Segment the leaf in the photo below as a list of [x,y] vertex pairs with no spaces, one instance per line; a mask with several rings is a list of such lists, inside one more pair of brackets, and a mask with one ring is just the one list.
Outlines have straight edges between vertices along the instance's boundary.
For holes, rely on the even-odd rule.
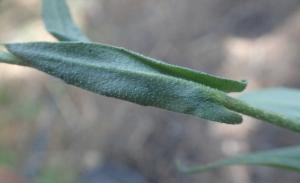
[[242,122],[242,117],[238,114],[227,109],[223,106],[218,104],[215,99],[227,96],[223,91],[242,91],[245,87],[247,83],[225,79],[189,69],[164,63],[121,48],[98,44],[88,43],[41,43],[9,44],[5,46],[13,54],[25,62],[24,65],[28,65],[61,79],[68,83],[99,94],[107,96],[121,99],[136,103],[141,105],[158,107],[169,110],[194,115],[209,120],[235,124]]
[[222,167],[236,165],[246,165],[265,166],[279,168],[287,169],[296,171],[300,171],[300,145],[295,147],[283,148],[282,149],[260,152],[247,155],[242,155],[231,158],[218,161],[204,165],[188,167],[183,166],[180,162],[177,162],[178,168],[182,171],[186,173],[200,173],[208,171]]
[[21,61],[13,55],[7,52],[0,52],[0,61],[3,63],[16,64],[20,64],[21,66]]
[[267,89],[250,92],[244,94],[239,98],[241,99],[252,105],[256,107],[258,107],[267,111],[275,112],[293,118],[300,119],[300,91],[295,89],[279,88],[269,88],[271,89]]
[[78,41],[89,42],[89,40],[78,28],[74,23],[70,15],[70,13],[67,5],[65,1],[66,0],[43,0],[43,10],[42,10],[44,22],[47,29],[49,33],[50,33],[58,39],[58,40],[63,41]]

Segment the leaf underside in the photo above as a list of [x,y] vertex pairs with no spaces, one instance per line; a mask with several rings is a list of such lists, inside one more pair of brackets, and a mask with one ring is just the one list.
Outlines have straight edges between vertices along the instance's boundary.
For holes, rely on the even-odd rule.
[[[99,94],[111,97],[122,99],[142,105],[158,107],[169,110],[193,115],[210,120],[234,124],[241,123],[242,117],[238,114],[229,110],[215,102],[214,98],[217,95],[226,95],[222,90],[229,91],[242,89],[243,83],[215,77],[206,74],[181,67],[164,63],[121,48],[113,47],[99,44],[87,43],[51,43],[41,42],[39,43],[7,44],[7,49],[13,54],[25,62],[25,65],[38,69],[63,80],[68,83]],[[214,85],[215,81],[221,85]]]

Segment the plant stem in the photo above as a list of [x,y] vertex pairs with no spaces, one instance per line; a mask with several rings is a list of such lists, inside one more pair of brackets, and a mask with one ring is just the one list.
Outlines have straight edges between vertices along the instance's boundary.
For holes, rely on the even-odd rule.
[[243,101],[229,96],[224,96],[226,97],[219,97],[218,96],[217,101],[222,104],[227,108],[234,111],[259,119],[278,126],[283,127],[288,129],[299,133],[300,131],[300,121],[295,119],[289,118],[283,115],[276,113],[268,111],[252,106],[247,103]]

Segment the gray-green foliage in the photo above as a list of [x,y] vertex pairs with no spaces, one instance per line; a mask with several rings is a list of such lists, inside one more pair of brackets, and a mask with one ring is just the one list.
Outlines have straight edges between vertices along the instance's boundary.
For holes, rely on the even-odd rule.
[[260,91],[247,92],[240,97],[240,99],[241,99],[252,105],[268,111],[276,112],[277,113],[298,119],[300,119],[300,93],[298,90],[285,88],[269,88],[271,89],[259,90]]
[[207,119],[227,123],[239,123],[243,120],[239,114],[232,112],[216,102],[216,95],[224,95],[226,94],[218,90],[230,91],[242,90],[246,84],[216,77],[177,66],[173,66],[138,54],[124,49],[92,43],[39,43],[13,44],[7,45],[8,50],[13,54],[25,61],[24,64],[38,69],[56,77],[60,78],[68,83],[94,92],[100,94],[121,99],[148,106],[153,106],[184,113],[191,114]]
[[[271,90],[255,92],[243,95],[240,100],[226,95],[230,92],[242,92],[246,86],[246,81],[235,81],[211,75],[190,69],[165,63],[122,48],[107,45],[92,43],[77,27],[73,22],[66,4],[64,0],[43,0],[43,17],[47,30],[61,42],[56,43],[42,42],[5,44],[8,51],[0,53],[0,61],[2,62],[32,67],[64,80],[65,82],[102,95],[121,99],[147,106],[152,106],[183,113],[190,114],[209,120],[233,124],[242,123],[242,118],[239,113],[248,115],[300,133],[299,108],[297,101],[300,92],[296,90]],[[192,172],[204,171],[221,166],[237,164],[275,165],[281,167],[299,170],[295,163],[295,156],[291,157],[289,153],[275,154],[269,152],[246,156],[242,156],[195,168]],[[295,152],[298,148],[294,151],[286,148],[286,152]]]
[[55,36],[58,40],[65,41],[82,41],[86,42],[90,40],[80,31],[80,30],[74,23],[71,16],[68,8],[65,1],[63,0],[44,0],[43,3],[42,9],[44,10],[42,12],[43,16],[45,25],[49,33],[50,33]]
[[242,155],[222,160],[207,164],[203,165],[199,165],[190,167],[186,167],[179,162],[177,164],[178,168],[182,171],[188,173],[198,173],[212,170],[218,168],[227,166],[240,165],[264,166],[279,168],[283,168],[296,171],[300,171],[300,146],[296,146],[298,147],[293,147],[261,152],[251,154],[247,155]]
[[[24,65],[36,68],[60,78],[69,83],[95,92],[104,95],[118,98],[144,105],[153,106],[184,113],[191,114],[207,119],[220,122],[235,124],[242,122],[242,117],[237,113],[242,113],[262,119],[279,126],[282,126],[295,131],[300,131],[300,124],[296,121],[280,116],[259,111],[226,95],[226,92],[242,91],[246,86],[245,81],[235,81],[215,76],[185,68],[164,63],[141,55],[125,49],[106,45],[88,43],[88,39],[80,31],[74,24],[71,18],[65,2],[60,0],[43,0],[43,15],[47,30],[61,41],[60,43],[32,43],[12,44],[6,45],[8,50],[13,54],[9,57],[15,57],[14,63]],[[115,77],[107,77],[108,74]]]

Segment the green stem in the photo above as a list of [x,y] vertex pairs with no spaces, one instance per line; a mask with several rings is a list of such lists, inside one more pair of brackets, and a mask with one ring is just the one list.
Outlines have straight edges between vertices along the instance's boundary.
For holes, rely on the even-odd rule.
[[283,115],[276,113],[268,111],[252,106],[245,102],[235,98],[228,96],[224,96],[226,97],[219,97],[217,98],[218,102],[222,104],[229,109],[238,112],[267,122],[278,126],[283,127],[288,129],[299,133],[300,131],[300,121],[295,119],[289,118]]

